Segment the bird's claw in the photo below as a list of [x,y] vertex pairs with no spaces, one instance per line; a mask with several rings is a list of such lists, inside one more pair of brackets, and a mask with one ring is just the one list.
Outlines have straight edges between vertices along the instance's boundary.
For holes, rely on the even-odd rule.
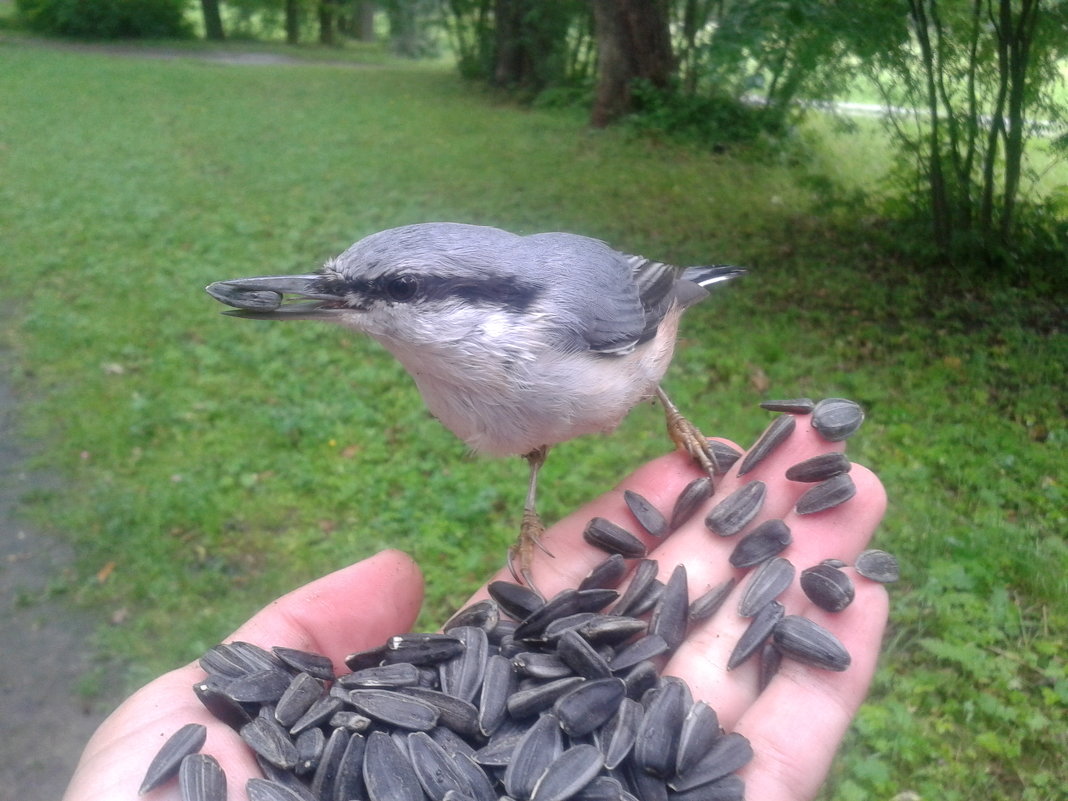
[[540,541],[545,529],[540,517],[535,511],[528,509],[524,511],[520,533],[516,543],[509,548],[508,557],[509,570],[516,581],[536,590],[532,575],[532,569],[535,546],[550,557],[554,556]]

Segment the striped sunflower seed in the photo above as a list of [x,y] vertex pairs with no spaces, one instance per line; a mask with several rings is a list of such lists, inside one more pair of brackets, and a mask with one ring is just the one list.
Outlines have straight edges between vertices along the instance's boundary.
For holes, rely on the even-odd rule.
[[503,611],[517,620],[523,620],[545,604],[545,600],[535,591],[523,585],[505,581],[494,581],[487,586],[488,593],[498,604]]
[[767,639],[761,649],[760,656],[758,679],[758,688],[761,692],[768,686],[780,667],[782,658],[782,653],[775,644],[773,639]]
[[812,412],[815,407],[814,401],[809,398],[793,398],[795,399],[771,400],[759,403],[760,408],[770,411],[804,415]]
[[628,568],[624,557],[620,554],[612,554],[594,567],[580,583],[577,589],[581,590],[597,588],[616,588],[626,575]]
[[249,801],[305,801],[305,799],[294,790],[278,782],[262,778],[252,777],[246,783],[245,789]]
[[443,801],[450,789],[461,793],[465,788],[464,776],[456,766],[454,758],[427,734],[423,732],[415,732],[407,736],[411,762],[422,788],[432,801]]
[[421,784],[410,759],[389,735],[376,730],[367,737],[363,765],[363,777],[369,801],[425,801]]
[[745,455],[737,475],[742,476],[754,469],[760,464],[784,442],[790,437],[796,427],[796,420],[791,414],[783,414],[773,420]]
[[332,681],[335,675],[332,662],[328,657],[318,654],[297,649],[275,646],[271,650],[278,658],[290,668],[298,672],[302,672],[324,681]]
[[203,724],[190,723],[183,726],[167,739],[150,764],[138,792],[144,794],[161,785],[177,774],[184,758],[199,751],[206,739],[207,729]]
[[549,766],[563,751],[562,731],[555,716],[546,712],[527,731],[518,742],[511,761],[505,771],[503,779],[505,788],[509,796],[514,799],[529,799],[538,780]]
[[646,772],[664,779],[674,773],[683,721],[688,709],[685,686],[679,681],[662,681],[646,707],[636,738],[633,755],[634,761]]
[[781,553],[792,541],[792,536],[788,525],[782,519],[770,519],[760,524],[751,532],[740,539],[729,557],[730,563],[737,568],[747,568],[761,563]]
[[801,571],[800,584],[807,597],[819,607],[831,612],[839,612],[846,608],[853,600],[855,593],[853,582],[842,570],[827,564],[819,564]]
[[854,566],[857,573],[871,580],[883,583],[892,583],[897,581],[901,575],[897,559],[888,552],[876,549],[871,549],[863,552],[857,556]]
[[736,584],[736,579],[731,578],[716,586],[711,588],[692,602],[689,607],[688,612],[689,620],[694,623],[710,618],[718,611]]
[[467,626],[483,629],[488,635],[496,629],[500,619],[500,606],[491,599],[484,599],[462,609],[450,618],[442,628],[446,634],[452,634],[452,629]]
[[787,469],[785,475],[788,480],[805,483],[818,483],[850,471],[853,465],[844,453],[836,452],[827,452],[815,456],[793,465]]
[[773,636],[775,644],[784,655],[807,664],[833,671],[842,671],[848,668],[851,661],[849,653],[838,639],[831,632],[807,618],[791,615],[781,619],[774,629]]
[[711,479],[705,475],[690,482],[683,490],[678,497],[673,508],[669,526],[671,530],[675,530],[689,519],[701,504],[713,496],[713,485]]
[[725,537],[732,536],[740,532],[759,512],[765,500],[767,487],[763,481],[753,481],[744,485],[725,498],[711,510],[705,519],[705,526],[717,535]]
[[348,692],[349,703],[359,712],[375,720],[408,730],[425,731],[431,729],[437,724],[439,715],[438,710],[423,701],[383,689],[359,689]]
[[258,716],[239,731],[239,735],[252,750],[268,762],[287,771],[293,769],[298,761],[298,754],[295,745],[286,732],[271,718]]
[[626,693],[626,686],[620,678],[612,677],[581,682],[557,699],[554,703],[552,709],[565,733],[572,737],[582,737],[605,723],[615,714]]
[[594,779],[603,767],[603,756],[595,746],[587,744],[579,744],[565,750],[549,765],[535,783],[530,797],[531,801],[565,801],[578,793]]
[[642,558],[646,556],[647,552],[646,546],[634,535],[622,527],[602,517],[595,517],[589,521],[583,532],[583,537],[586,542],[610,554],[619,554],[627,558]]
[[197,753],[186,756],[182,761],[178,773],[180,793],[183,801],[226,801],[226,775],[218,762],[212,755]]
[[604,755],[604,763],[606,768],[613,770],[623,763],[633,747],[644,713],[644,708],[641,703],[629,697],[624,697],[610,720],[598,731],[596,739]]
[[752,747],[746,737],[733,732],[724,735],[716,740],[711,749],[686,772],[677,774],[669,782],[669,786],[678,793],[708,785],[744,767],[753,757]]
[[721,735],[717,712],[704,701],[697,701],[689,709],[682,724],[675,768],[676,774],[686,773],[706,753]]
[[669,532],[668,521],[648,500],[638,493],[631,490],[624,490],[624,500],[628,508],[642,528],[654,537],[662,537]]
[[805,515],[820,512],[840,505],[851,499],[856,493],[856,487],[849,474],[840,474],[817,484],[803,494],[796,503],[795,510],[798,514]]
[[776,601],[770,601],[757,611],[753,616],[749,625],[740,637],[728,659],[727,670],[732,670],[750,658],[771,636],[776,625],[784,616],[784,608],[782,604]]
[[792,563],[782,557],[774,557],[766,562],[752,574],[739,603],[738,612],[741,617],[751,617],[767,604],[777,598],[792,582],[796,571]]
[[686,636],[688,605],[688,591],[686,565],[679,564],[674,569],[652,613],[648,629],[651,635],[660,635],[667,644],[669,651],[673,651],[681,645]]
[[489,645],[487,633],[481,628],[465,626],[452,629],[451,635],[460,639],[464,646],[463,653],[438,665],[439,681],[442,691],[465,701],[472,701],[481,686],[485,668],[489,653]]
[[289,685],[275,706],[274,715],[279,724],[288,729],[302,716],[306,713],[313,703],[323,695],[324,687],[320,680],[304,672],[300,672],[292,678]]
[[812,426],[827,440],[833,442],[845,440],[854,434],[864,421],[864,413],[860,406],[851,400],[840,398],[827,398],[818,403],[812,413]]

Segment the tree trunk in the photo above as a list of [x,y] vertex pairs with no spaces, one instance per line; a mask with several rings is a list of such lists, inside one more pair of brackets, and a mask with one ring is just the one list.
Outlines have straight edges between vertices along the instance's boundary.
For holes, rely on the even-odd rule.
[[598,47],[598,79],[591,121],[595,127],[603,127],[634,109],[634,83],[642,79],[661,89],[669,88],[674,68],[668,22],[667,0],[593,0],[595,31]]
[[285,0],[285,20],[286,40],[288,44],[295,45],[299,43],[300,21],[300,0]]
[[361,0],[357,4],[355,19],[356,27],[356,37],[359,41],[370,43],[375,41],[375,16],[376,10],[375,3],[368,0]]
[[319,5],[318,14],[320,27],[319,30],[319,40],[322,45],[334,45],[336,41],[335,34],[335,20],[336,8],[333,0],[320,0]]
[[1009,81],[1007,135],[1005,142],[1005,175],[1002,213],[1000,231],[1002,243],[1007,245],[1012,232],[1017,196],[1019,192],[1024,146],[1024,112],[1031,45],[1034,39],[1038,13],[1039,0],[1023,0],[1019,13],[1013,26],[1010,0],[1002,0],[1002,19],[1009,24],[1008,30],[1001,28],[1000,34],[1009,38],[1008,55]]
[[225,38],[219,7],[219,0],[201,0],[201,5],[205,28],[205,35],[208,40],[221,41]]

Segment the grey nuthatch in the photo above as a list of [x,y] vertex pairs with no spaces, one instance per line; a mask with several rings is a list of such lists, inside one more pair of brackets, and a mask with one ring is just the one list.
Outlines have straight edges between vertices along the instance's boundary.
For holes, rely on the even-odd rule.
[[613,250],[601,241],[564,232],[519,236],[496,228],[450,223],[425,223],[386,230],[361,239],[315,274],[247,278],[216,282],[206,288],[214,298],[237,309],[228,313],[248,318],[329,320],[374,337],[405,366],[433,415],[474,450],[495,455],[522,454],[530,464],[530,480],[517,552],[521,576],[529,583],[532,549],[543,529],[534,507],[538,472],[550,446],[588,433],[612,431],[636,403],[656,395],[664,405],[672,438],[710,473],[715,461],[704,436],[682,416],[658,386],[671,361],[681,312],[708,295],[707,288],[742,274],[744,270],[723,265],[682,269]]

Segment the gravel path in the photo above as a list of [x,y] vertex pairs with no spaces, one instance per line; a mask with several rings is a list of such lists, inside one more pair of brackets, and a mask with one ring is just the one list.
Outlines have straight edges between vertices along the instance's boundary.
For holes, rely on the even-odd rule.
[[28,445],[17,440],[14,433],[18,405],[7,380],[9,364],[0,353],[0,589],[4,613],[0,615],[0,640],[3,644],[0,677],[0,785],[0,801],[57,801],[61,796],[86,741],[116,702],[117,688],[102,688],[107,697],[88,705],[76,690],[80,679],[90,669],[92,653],[89,637],[99,621],[73,608],[61,597],[49,598],[49,588],[64,585],[73,557],[70,546],[27,525],[18,516],[18,499],[29,490],[56,486],[53,480],[27,468]]

